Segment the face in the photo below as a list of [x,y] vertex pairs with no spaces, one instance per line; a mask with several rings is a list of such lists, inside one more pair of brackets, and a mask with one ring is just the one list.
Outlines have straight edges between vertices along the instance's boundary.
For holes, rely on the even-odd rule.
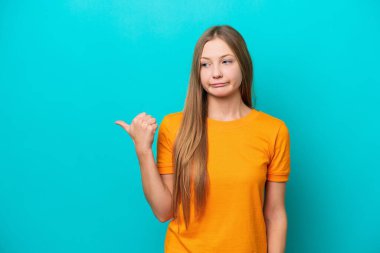
[[207,42],[204,46],[201,56],[200,65],[201,63],[200,72],[200,77],[203,88],[207,91],[208,95],[219,97],[225,97],[240,91],[239,90],[242,80],[242,75],[240,67],[236,57],[227,44],[222,39],[216,38]]

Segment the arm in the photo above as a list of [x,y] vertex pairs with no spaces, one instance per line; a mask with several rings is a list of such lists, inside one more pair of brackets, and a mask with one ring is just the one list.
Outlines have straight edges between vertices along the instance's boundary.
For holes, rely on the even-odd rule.
[[157,218],[162,222],[167,221],[172,215],[172,196],[171,192],[168,187],[163,181],[157,169],[152,151],[151,149],[147,150],[141,150],[135,149],[138,157],[141,173],[144,194],[154,213]]
[[286,240],[287,224],[287,218],[285,206],[285,189],[286,183],[281,182],[273,182],[267,181],[266,185],[266,189],[264,209],[264,214],[267,230],[267,237],[268,253],[284,253],[285,251]]
[[130,125],[121,120],[114,122],[124,128],[131,137],[134,143],[139,162],[142,180],[144,194],[153,211],[154,215],[162,222],[166,221],[172,214],[172,187],[169,189],[173,181],[173,177],[167,176],[161,178],[156,165],[151,147],[153,142],[155,132],[157,128],[156,120],[152,117],[144,112],[137,115],[132,121]]

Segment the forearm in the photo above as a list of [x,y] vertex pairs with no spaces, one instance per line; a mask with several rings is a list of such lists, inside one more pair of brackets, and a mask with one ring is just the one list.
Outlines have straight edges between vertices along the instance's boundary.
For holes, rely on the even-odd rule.
[[286,212],[284,209],[283,211],[279,211],[275,214],[270,215],[269,217],[265,217],[266,223],[267,233],[267,237],[268,253],[284,253],[285,251],[286,242],[287,224],[287,217]]
[[165,221],[172,212],[172,198],[171,194],[169,190],[165,185],[161,178],[156,166],[152,150],[146,150],[142,151],[137,149],[136,153],[138,157],[141,173],[144,194],[154,213],[157,218],[161,221]]

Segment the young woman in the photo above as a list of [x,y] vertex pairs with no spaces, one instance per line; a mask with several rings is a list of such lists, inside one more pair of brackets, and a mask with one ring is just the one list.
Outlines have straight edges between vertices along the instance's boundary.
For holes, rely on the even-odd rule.
[[251,98],[253,75],[252,61],[245,42],[240,33],[230,26],[213,26],[205,31],[196,44],[193,59],[189,87],[183,111],[167,114],[160,124],[157,143],[157,164],[152,153],[152,145],[157,125],[155,118],[143,112],[136,116],[129,125],[122,121],[115,122],[126,130],[133,139],[140,164],[144,193],[156,217],[163,222],[170,220],[165,241],[165,253],[195,252],[264,253],[283,253],[285,249],[287,222],[285,206],[285,184],[288,180],[290,171],[290,144],[289,133],[284,121],[253,108]]

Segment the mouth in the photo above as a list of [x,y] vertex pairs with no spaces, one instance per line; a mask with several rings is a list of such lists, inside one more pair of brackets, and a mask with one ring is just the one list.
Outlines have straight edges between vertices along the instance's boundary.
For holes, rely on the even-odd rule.
[[210,86],[215,87],[221,87],[227,85],[227,83],[216,83],[214,84],[210,84]]

